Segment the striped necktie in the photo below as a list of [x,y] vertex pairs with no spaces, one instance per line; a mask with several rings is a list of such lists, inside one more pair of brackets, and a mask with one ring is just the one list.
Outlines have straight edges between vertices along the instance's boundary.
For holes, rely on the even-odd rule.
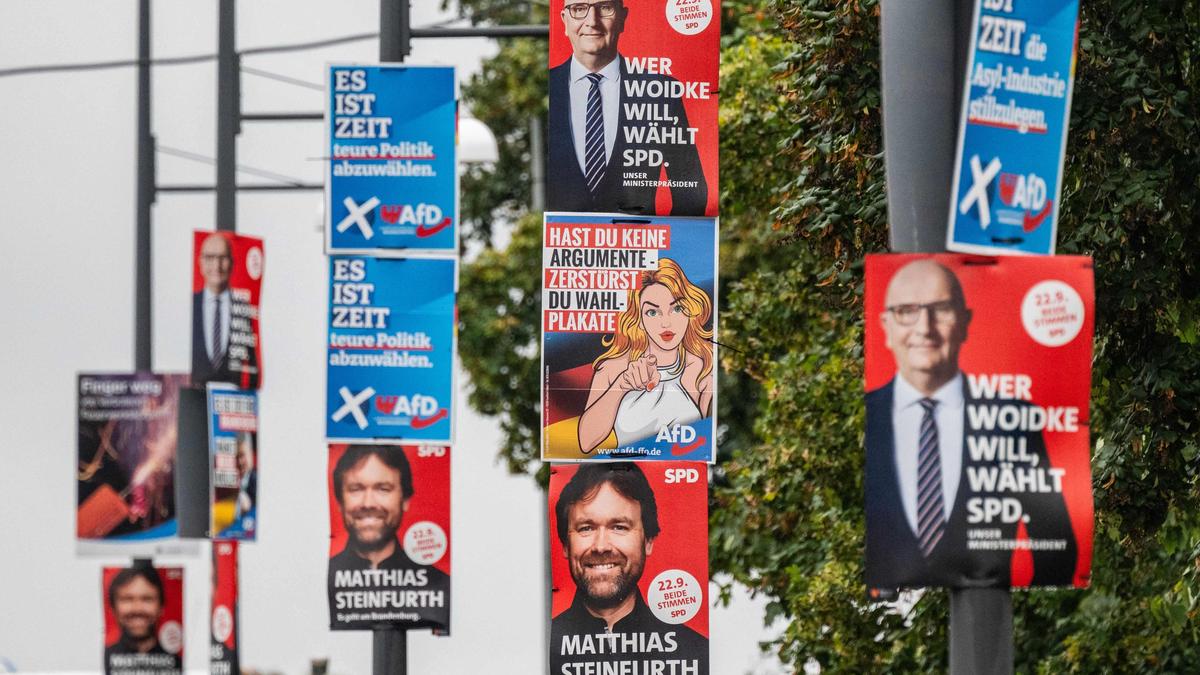
[[945,524],[942,478],[938,434],[934,416],[934,410],[938,401],[924,397],[919,402],[924,412],[920,428],[918,462],[918,507],[917,511],[919,544],[924,557],[929,557],[944,535]]
[[210,361],[214,370],[219,370],[221,362],[223,358],[222,319],[222,296],[219,294],[214,297],[214,309],[211,336],[212,336]]
[[595,194],[604,174],[606,163],[604,122],[600,83],[604,76],[597,73],[590,73],[586,76],[590,83],[587,100],[585,123],[585,178],[589,191]]

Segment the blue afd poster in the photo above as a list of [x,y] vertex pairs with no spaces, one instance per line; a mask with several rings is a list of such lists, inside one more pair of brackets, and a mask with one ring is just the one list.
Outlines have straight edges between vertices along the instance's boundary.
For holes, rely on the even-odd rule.
[[451,67],[416,67],[392,65],[362,66],[330,65],[328,72],[328,107],[326,112],[329,170],[326,178],[327,252],[404,251],[408,253],[445,253],[453,256],[457,251],[456,97],[455,70]]
[[255,541],[257,528],[258,428],[258,404],[256,391],[238,389],[222,383],[209,383],[207,387],[207,410],[209,418],[210,498],[210,513],[209,534],[214,539]]
[[372,439],[451,444],[453,427],[456,260],[425,258],[376,258],[361,256],[334,256],[330,258],[330,300],[328,322],[326,436],[331,439]]
[[962,111],[946,248],[957,251],[990,254],[1053,254],[1062,191],[1061,178],[1073,81],[1079,0],[979,0],[976,6]]

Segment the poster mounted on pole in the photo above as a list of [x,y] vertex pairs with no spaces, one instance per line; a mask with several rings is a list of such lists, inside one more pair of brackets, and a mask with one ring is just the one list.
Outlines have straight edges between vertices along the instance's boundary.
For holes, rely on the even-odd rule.
[[326,437],[333,439],[366,440],[375,439],[437,444],[452,444],[454,424],[454,378],[456,263],[454,259],[378,258],[355,256],[330,257],[330,303],[327,351],[327,390]]
[[131,568],[105,567],[102,573],[102,590],[104,597],[104,675],[180,675],[183,658],[184,642],[183,569],[179,567],[155,567],[147,562],[136,562]]
[[200,387],[209,382],[224,382],[246,389],[258,389],[262,380],[261,338],[259,324],[259,307],[264,258],[262,240],[229,232],[195,231],[192,296],[192,385]]
[[1061,209],[1062,173],[1074,76],[1079,0],[977,0],[960,121],[946,247],[953,251],[986,254],[1054,254],[1058,219]]
[[363,630],[379,628],[431,628],[443,635],[449,633],[451,568],[450,543],[450,451],[449,447],[376,444],[331,445],[329,449],[328,478],[331,535],[329,553],[328,590],[331,629],[338,630]]
[[718,101],[720,0],[550,0],[548,169],[546,191],[549,211],[615,212],[639,215],[714,216],[718,214]]
[[210,639],[210,675],[240,675],[238,651],[238,541],[215,541],[212,546],[212,577]]
[[868,255],[865,292],[866,481],[866,584],[871,590],[937,586],[954,588],[1067,586],[1086,587],[1090,578],[1093,520],[1090,465],[1089,403],[1094,307],[1092,260],[1086,257],[988,257],[942,254]]
[[210,490],[210,521],[208,532],[213,539],[220,540],[238,539],[252,541],[256,539],[258,498],[257,486],[258,468],[258,410],[257,393],[210,383],[207,393],[209,424]]
[[177,419],[180,387],[187,387],[187,375],[142,373],[118,374],[79,373],[78,378],[78,404],[77,522],[76,536],[81,541],[142,542],[174,538],[177,532],[174,474],[178,434]]
[[326,252],[455,256],[458,249],[458,185],[456,165],[457,93],[454,67],[383,65],[330,65],[327,74],[328,105],[326,115],[329,168],[326,177]]
[[542,460],[551,461],[628,458],[651,460],[690,460],[711,462],[715,460],[717,269],[716,219],[548,213],[544,223],[542,314]]
[[549,653],[550,673],[709,673],[707,464],[692,462],[591,462],[581,464],[552,466],[549,490],[549,516],[552,588],[551,632]]

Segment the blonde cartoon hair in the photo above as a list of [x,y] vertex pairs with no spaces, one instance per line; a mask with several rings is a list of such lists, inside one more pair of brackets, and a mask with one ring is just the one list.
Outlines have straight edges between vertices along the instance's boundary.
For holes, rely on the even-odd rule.
[[653,284],[663,285],[680,305],[688,319],[688,328],[680,344],[686,352],[701,359],[702,363],[699,380],[711,373],[713,356],[711,344],[713,332],[705,327],[712,315],[712,303],[709,297],[702,289],[690,282],[680,266],[670,258],[659,258],[657,270],[648,270],[640,273],[638,287],[628,292],[627,306],[619,315],[616,333],[602,339],[602,345],[608,349],[594,361],[593,366],[597,370],[604,361],[628,355],[631,361],[640,357],[646,352],[649,339],[641,324],[641,296],[644,289]]

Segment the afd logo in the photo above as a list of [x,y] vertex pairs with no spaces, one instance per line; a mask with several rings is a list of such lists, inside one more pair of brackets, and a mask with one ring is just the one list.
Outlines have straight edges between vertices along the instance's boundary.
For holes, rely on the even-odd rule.
[[1022,211],[1021,224],[1024,231],[1029,232],[1040,226],[1052,210],[1053,200],[1048,199],[1048,190],[1046,181],[1035,173],[1023,174],[1001,173],[999,177],[999,192],[1001,201],[1004,205]]
[[380,216],[384,222],[395,225],[415,225],[417,237],[429,237],[447,227],[451,224],[451,219],[444,216],[443,212],[437,205],[420,203],[415,206],[408,204],[384,205],[380,207]]
[[411,426],[415,429],[420,429],[430,426],[446,417],[448,413],[445,408],[440,408],[435,397],[417,394],[411,396],[395,395],[379,395],[375,397],[374,404],[377,411],[383,414],[395,416],[406,416],[411,418]]
[[690,425],[674,424],[661,427],[656,437],[655,442],[667,442],[672,444],[671,453],[674,456],[686,455],[702,447],[706,443],[706,438],[697,436],[695,429]]

